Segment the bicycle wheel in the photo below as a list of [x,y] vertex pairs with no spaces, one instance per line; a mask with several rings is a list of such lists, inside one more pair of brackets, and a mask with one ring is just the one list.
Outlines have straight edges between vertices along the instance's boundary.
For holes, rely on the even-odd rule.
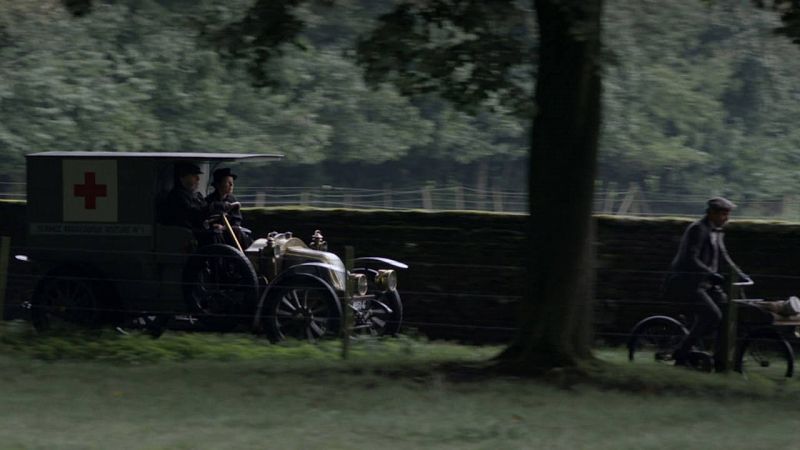
[[778,380],[793,376],[794,366],[794,353],[789,343],[774,329],[759,329],[747,335],[742,342],[738,350],[736,360],[736,370],[748,377],[759,377]]
[[642,320],[632,328],[628,342],[628,359],[633,362],[673,364],[672,354],[678,345],[689,332],[681,322],[668,316],[652,316]]

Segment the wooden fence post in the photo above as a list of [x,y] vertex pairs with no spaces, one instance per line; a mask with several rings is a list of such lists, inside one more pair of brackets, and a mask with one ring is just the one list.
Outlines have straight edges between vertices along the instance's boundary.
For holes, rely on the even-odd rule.
[[392,209],[392,184],[386,183],[383,187],[383,204],[384,208],[388,209]]
[[[349,285],[349,278],[347,281],[348,285],[345,292],[344,304],[341,305],[342,309],[341,327],[342,351],[341,355],[342,359],[348,360],[350,344],[350,335],[352,327],[352,315],[350,311],[350,305],[351,299],[350,294],[353,287]],[[349,274],[353,267],[354,261],[354,246],[345,246],[344,251],[345,249],[344,261],[347,272]]]
[[610,182],[606,184],[606,189],[605,196],[602,209],[603,213],[609,214],[613,214],[613,209],[615,200],[616,192],[616,182]]
[[476,184],[476,195],[477,201],[475,206],[473,209],[481,211],[486,211],[486,196],[488,184],[489,172],[489,164],[485,161],[481,161],[478,165],[478,170]]
[[5,313],[5,296],[6,290],[10,251],[10,236],[2,236],[0,239],[0,320],[3,320]]
[[650,211],[649,206],[648,206],[642,190],[637,183],[630,182],[628,190],[617,212],[618,215],[621,215],[631,213],[636,214],[649,213]]
[[634,201],[636,196],[636,184],[631,183],[625,196],[617,212],[618,215],[623,215],[628,213],[634,205]]
[[455,186],[455,208],[458,210],[465,210],[464,194],[462,186],[460,184]]
[[797,198],[793,195],[787,194],[783,196],[781,208],[782,208],[781,214],[782,218],[786,220],[790,220],[794,221],[798,219],[798,211]]
[[266,194],[263,192],[257,192],[255,198],[254,203],[256,207],[263,207],[265,203],[266,198]]
[[717,344],[714,350],[715,356],[714,362],[716,371],[721,372],[728,372],[733,368],[732,361],[735,354],[737,331],[737,305],[734,300],[734,281],[738,275],[732,268],[727,280],[726,291],[728,297],[728,301],[726,307],[723,312],[723,318],[718,335]]
[[500,191],[495,190],[492,192],[493,202],[493,208],[495,212],[503,212],[503,193]]
[[433,209],[433,205],[431,191],[431,185],[426,185],[421,189],[422,203],[423,209],[429,210]]

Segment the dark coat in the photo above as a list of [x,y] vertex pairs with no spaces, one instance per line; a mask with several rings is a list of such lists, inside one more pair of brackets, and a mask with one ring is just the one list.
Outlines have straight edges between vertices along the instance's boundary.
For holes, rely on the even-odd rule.
[[209,210],[207,202],[203,199],[202,194],[188,190],[178,183],[169,193],[167,197],[165,211],[164,224],[168,225],[183,226],[197,232],[204,231],[204,221],[209,217]]
[[[251,245],[253,241],[250,235],[250,230],[243,227],[243,217],[240,208],[237,207],[227,210],[228,219],[233,229],[239,244],[245,249]],[[205,198],[212,213],[220,213],[226,210],[226,203],[233,203],[238,201],[232,194],[221,196],[216,190]],[[235,246],[235,243],[231,240],[229,235],[225,234],[224,240],[230,245]]]
[[[214,191],[205,198],[205,200],[209,207],[212,213],[219,213],[225,210],[224,204],[238,202],[234,195],[230,194],[221,197],[217,191]],[[240,208],[234,208],[227,212],[229,220],[232,226],[243,226],[243,217]]]
[[[671,264],[670,271],[666,281],[666,291],[668,297],[677,297],[684,296],[697,290],[701,283],[708,282],[714,274],[719,273],[723,263],[728,265],[741,275],[741,271],[731,259],[724,244],[724,234],[721,229],[715,229],[706,216],[702,219],[694,222],[687,227],[681,240],[678,251]],[[716,246],[712,237],[713,233],[717,235]]]

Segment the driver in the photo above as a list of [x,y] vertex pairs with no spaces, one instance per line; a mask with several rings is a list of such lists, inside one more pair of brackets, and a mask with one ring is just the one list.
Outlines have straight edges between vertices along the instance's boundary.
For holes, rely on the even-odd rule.
[[722,317],[720,306],[727,302],[727,297],[721,287],[724,278],[720,273],[720,265],[724,260],[742,279],[749,279],[731,259],[725,246],[723,228],[736,205],[725,198],[717,197],[708,200],[705,216],[689,225],[683,234],[678,251],[671,264],[671,269],[665,285],[668,298],[678,301],[687,301],[701,305],[699,316],[689,333],[682,341],[673,355],[676,365],[687,365],[692,348],[702,336],[717,329]]
[[191,229],[202,245],[220,240],[216,236],[220,231],[214,228],[209,229],[207,220],[210,213],[209,205],[197,190],[199,185],[199,175],[203,173],[197,165],[185,162],[177,162],[174,168],[175,181],[173,187],[167,196],[164,223],[168,225],[181,226]]

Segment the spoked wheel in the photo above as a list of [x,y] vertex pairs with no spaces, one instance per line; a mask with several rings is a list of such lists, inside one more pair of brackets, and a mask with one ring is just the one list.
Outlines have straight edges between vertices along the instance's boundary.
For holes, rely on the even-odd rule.
[[776,331],[772,329],[761,329],[747,335],[738,350],[736,360],[736,370],[747,376],[761,377],[776,380],[784,379],[793,375],[794,367],[794,353],[789,343]]
[[239,250],[224,244],[212,244],[200,249],[196,255],[192,256],[184,270],[184,297],[190,312],[197,315],[205,325],[219,331],[227,331],[247,318],[252,317],[258,293],[258,284],[256,274],[250,261]]
[[341,306],[334,290],[322,280],[314,277],[296,277],[282,282],[270,289],[261,312],[261,320],[269,338],[273,343],[289,338],[314,342],[325,337],[335,336],[340,331]]
[[33,326],[40,331],[85,328],[91,328],[101,324],[102,315],[98,307],[98,300],[94,281],[81,271],[68,269],[58,269],[45,276],[37,285],[32,300],[32,309],[31,313]]
[[688,335],[688,331],[681,322],[666,316],[654,316],[642,320],[632,329],[628,344],[628,356],[630,361],[650,363],[674,364],[672,354],[684,337]]
[[403,308],[399,293],[395,290],[379,292],[372,296],[354,299],[350,306],[353,314],[353,333],[357,336],[393,336],[399,333],[403,316]]

